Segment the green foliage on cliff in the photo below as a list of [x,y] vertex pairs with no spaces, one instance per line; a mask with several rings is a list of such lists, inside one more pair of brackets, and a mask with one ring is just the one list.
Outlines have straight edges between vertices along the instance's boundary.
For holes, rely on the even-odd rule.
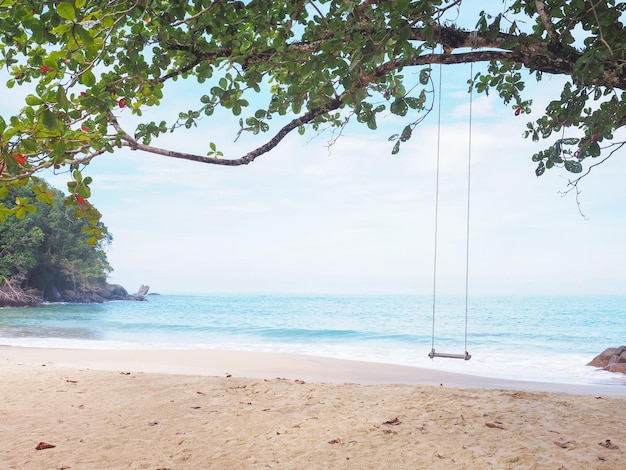
[[[21,278],[26,287],[31,287],[44,291],[52,286],[62,289],[86,289],[103,284],[106,280],[107,274],[112,270],[107,260],[103,245],[111,240],[106,238],[89,247],[88,240],[91,236],[83,229],[85,222],[77,217],[76,208],[64,205],[65,195],[60,191],[50,187],[45,182],[37,181],[18,187],[6,188],[0,195],[0,202],[12,209],[16,209],[16,217],[7,217],[0,221],[0,282],[4,279]],[[27,199],[33,193],[37,194],[37,200]]]

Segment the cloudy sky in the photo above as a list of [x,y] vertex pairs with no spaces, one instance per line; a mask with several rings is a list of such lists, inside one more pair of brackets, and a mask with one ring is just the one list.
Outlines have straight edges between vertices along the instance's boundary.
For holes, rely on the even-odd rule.
[[[318,293],[429,294],[433,290],[437,117],[433,112],[396,157],[392,155],[388,135],[400,131],[407,122],[388,115],[375,133],[356,123],[329,149],[330,133],[290,136],[271,153],[242,168],[213,166],[125,150],[97,158],[84,173],[93,176],[92,198],[114,238],[107,254],[114,269],[109,282],[122,284],[131,292],[143,284],[160,293]],[[580,198],[582,217],[573,194],[562,197],[568,181],[564,171],[550,171],[536,179],[531,155],[541,147],[521,137],[529,116],[517,116],[494,97],[474,96],[472,124],[469,277],[469,295],[626,293],[626,192],[624,155],[617,155],[596,169],[582,182]],[[466,81],[470,74],[469,65],[444,69],[440,153],[441,163],[437,262],[437,292],[464,293],[465,267],[469,106]],[[226,115],[202,122],[202,128],[169,134],[157,143],[164,147],[203,154],[212,140],[229,157],[237,157],[259,144],[245,136],[235,143],[238,118],[227,120]],[[196,88],[177,81],[168,100],[145,119],[168,120],[193,104]],[[529,83],[529,92],[535,101],[533,118],[537,118],[548,101],[558,96],[561,78],[545,78],[541,85]],[[5,117],[14,112],[17,104],[6,98],[0,109]],[[42,175],[64,190],[65,176]],[[121,122],[133,121],[128,112],[120,111]]]

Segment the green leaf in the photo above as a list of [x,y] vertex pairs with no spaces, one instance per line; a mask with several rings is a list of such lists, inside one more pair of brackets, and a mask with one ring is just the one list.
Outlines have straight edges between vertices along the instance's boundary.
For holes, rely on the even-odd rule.
[[566,170],[572,173],[581,173],[583,169],[582,165],[580,162],[573,160],[565,160],[564,165]]
[[535,170],[535,173],[537,177],[541,176],[545,171],[545,165],[543,161],[539,163],[539,164]]
[[26,96],[25,101],[27,105],[31,106],[35,106],[39,105],[43,103],[42,99],[32,94],[30,94]]
[[58,121],[55,114],[49,109],[45,109],[43,112],[42,117],[42,121],[44,126],[49,130],[57,130],[58,128]]
[[588,152],[590,156],[594,158],[600,156],[601,154],[601,149],[598,143],[599,142],[592,142],[589,147]]
[[57,103],[64,109],[68,109],[71,105],[71,104],[67,97],[64,87],[60,86],[59,86],[57,90],[56,99],[57,99]]
[[63,18],[73,23],[76,19],[76,12],[73,6],[69,3],[64,2],[57,5],[57,13]]
[[412,134],[412,130],[411,126],[407,125],[403,130],[401,135],[400,136],[400,140],[401,142],[405,142],[409,140],[410,139]]
[[88,31],[80,25],[76,24],[73,31],[77,32],[85,46],[90,46],[94,43],[94,39]]
[[80,80],[82,84],[88,87],[90,87],[94,86],[96,82],[96,78],[92,71],[90,70],[86,70],[86,71],[82,73]]
[[405,100],[408,105],[411,109],[419,109],[421,108],[423,104],[423,100],[419,98],[411,97],[407,97]]
[[406,101],[403,99],[397,99],[392,103],[390,107],[390,111],[394,114],[401,116],[405,116],[406,115],[408,111],[408,107]]

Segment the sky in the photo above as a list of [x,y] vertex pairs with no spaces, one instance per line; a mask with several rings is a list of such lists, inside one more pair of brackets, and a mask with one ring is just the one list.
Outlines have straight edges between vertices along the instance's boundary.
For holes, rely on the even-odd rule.
[[[338,142],[329,148],[330,134],[291,136],[272,152],[243,167],[221,167],[165,158],[124,149],[93,161],[85,173],[94,177],[92,202],[104,215],[103,220],[114,237],[107,255],[114,269],[109,280],[133,291],[143,283],[160,293],[415,294],[461,294],[465,293],[469,103],[464,74],[470,69],[461,67],[444,79],[440,147],[440,177],[436,277],[435,283],[434,243],[437,142],[437,121],[435,112],[417,128],[414,137],[393,157],[388,137],[405,123],[390,115],[375,133],[359,125],[350,126]],[[574,195],[559,194],[567,188],[567,175],[562,171],[549,171],[537,179],[530,156],[540,147],[521,137],[528,118],[517,116],[494,97],[474,96],[472,126],[468,293],[472,295],[581,294],[625,293],[626,187],[621,179],[625,164],[619,155],[594,170],[581,185],[581,216]],[[238,157],[253,146],[245,137],[233,143],[238,126],[221,118],[194,131],[169,134],[159,145],[202,154],[209,141],[216,141],[227,156]],[[537,115],[561,83],[559,78],[531,85]],[[177,104],[184,98],[178,90],[170,101]],[[174,113],[166,102],[160,113]],[[52,180],[63,188],[64,177]]]
[[[245,167],[223,167],[172,159],[124,149],[97,158],[83,173],[94,178],[91,201],[103,214],[103,221],[114,238],[106,253],[113,269],[108,282],[121,284],[133,293],[142,283],[159,293],[401,294],[461,294],[465,292],[469,107],[466,81],[470,74],[469,65],[444,68],[443,75],[436,280],[435,275],[435,209],[437,141],[437,113],[431,113],[397,155],[392,155],[388,136],[401,130],[408,121],[388,115],[375,132],[355,123],[329,148],[330,133],[288,136],[276,149]],[[549,171],[537,179],[530,156],[542,147],[521,137],[527,121],[538,117],[547,103],[558,95],[563,79],[546,77],[540,84],[529,82],[529,94],[534,100],[533,115],[517,117],[494,96],[474,96],[471,129],[471,170],[468,295],[626,294],[626,186],[623,180],[626,168],[623,155],[617,155],[597,168],[581,183],[580,212],[574,194],[563,196],[568,176],[563,170]],[[168,134],[155,145],[204,154],[211,140],[229,157],[237,157],[259,145],[245,136],[235,142],[238,118],[203,120],[201,128]],[[180,83],[154,115],[147,113],[145,119],[169,119],[185,109],[196,88]],[[7,95],[0,106],[3,116],[15,111],[16,101]],[[65,190],[66,175],[43,174],[53,185]],[[122,123],[132,122],[131,113],[119,112]]]

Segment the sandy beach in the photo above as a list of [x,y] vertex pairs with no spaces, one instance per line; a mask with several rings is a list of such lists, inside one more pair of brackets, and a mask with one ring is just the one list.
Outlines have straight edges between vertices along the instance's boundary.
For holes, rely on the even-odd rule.
[[623,469],[626,465],[626,428],[623,424],[626,386],[578,386],[506,381],[408,367],[279,354],[228,351],[166,350],[112,351],[0,347],[0,365],[2,372],[0,418],[0,469],[229,469],[233,468],[316,469],[417,469]]

